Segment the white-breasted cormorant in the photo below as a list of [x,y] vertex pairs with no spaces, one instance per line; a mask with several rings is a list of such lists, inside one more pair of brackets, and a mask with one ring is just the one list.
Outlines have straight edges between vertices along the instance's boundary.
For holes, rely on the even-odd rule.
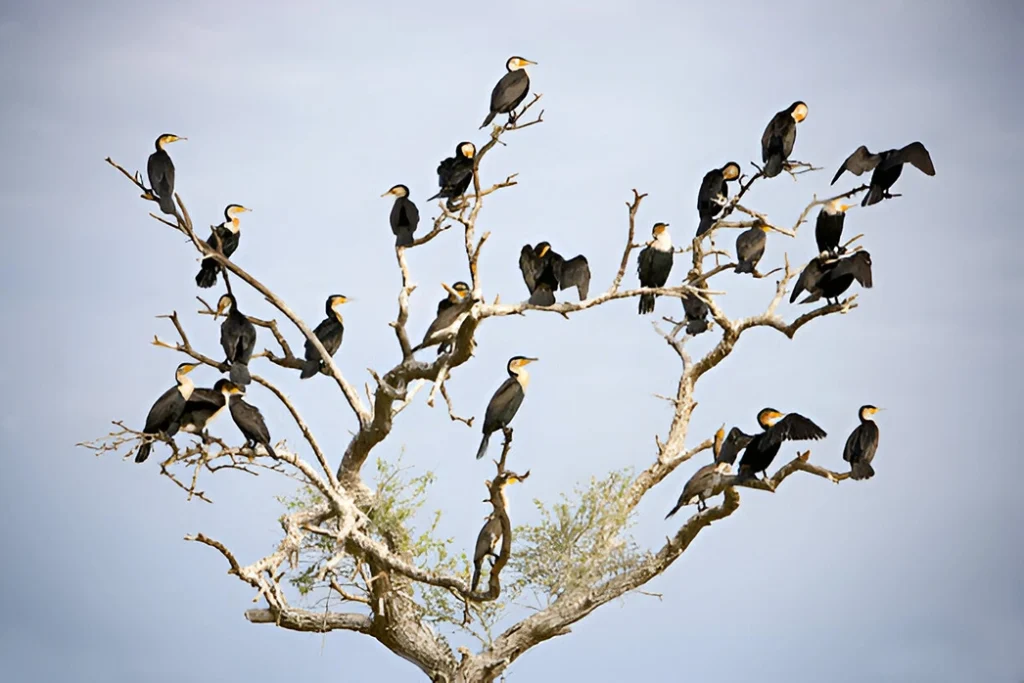
[[[329,355],[334,356],[342,344],[344,329],[340,307],[349,301],[346,296],[338,294],[333,294],[326,299],[325,306],[326,318],[318,324],[313,333],[317,337]],[[305,362],[300,374],[300,379],[307,379],[318,373],[325,365],[319,352],[308,338],[305,342],[304,353]]]
[[498,82],[492,90],[489,113],[480,127],[481,129],[489,125],[497,114],[509,114],[509,123],[515,123],[515,110],[523,101],[529,92],[530,82],[526,67],[537,63],[514,55],[508,59],[506,63],[507,72]]
[[681,298],[685,317],[687,323],[685,332],[689,335],[696,335],[705,332],[709,329],[709,324],[707,318],[710,313],[710,309],[707,303],[694,293],[684,292]]
[[870,181],[869,190],[862,201],[861,206],[869,206],[891,197],[889,190],[902,173],[904,163],[910,163],[928,176],[935,176],[935,170],[929,153],[921,142],[915,141],[898,150],[892,149],[876,154],[870,153],[866,146],[862,145],[846,159],[835,175],[831,183],[833,186],[845,170],[858,176],[874,168]]
[[854,480],[863,480],[871,478],[875,473],[871,464],[876,452],[879,441],[879,430],[877,424],[869,418],[881,410],[871,405],[863,405],[859,411],[860,423],[850,435],[845,445],[843,459],[851,465],[850,478]]
[[[240,205],[232,204],[226,207],[224,213],[225,221],[212,229],[210,236],[206,241],[213,249],[217,249],[219,244],[224,257],[229,258],[237,249],[240,239],[240,214],[252,210]],[[201,288],[211,288],[216,282],[220,267],[211,257],[207,256],[202,259],[201,268],[195,279],[197,285]]]
[[[452,292],[438,303],[436,316],[428,328],[421,343],[412,349],[413,352],[438,344],[438,355],[448,351],[462,324],[472,307],[471,290],[467,283],[459,281],[452,286]],[[442,286],[447,287],[443,282]]]
[[490,400],[486,409],[482,428],[483,436],[475,458],[480,459],[484,456],[492,433],[507,428],[523,402],[530,378],[525,366],[539,359],[516,356],[510,359],[507,364],[507,371],[509,376],[494,394]]
[[158,200],[161,212],[171,215],[176,215],[174,203],[175,168],[170,156],[165,149],[165,145],[181,140],[188,139],[172,134],[162,134],[155,141],[156,151],[148,157],[147,170],[151,192]]
[[199,387],[195,388],[190,397],[186,402],[180,421],[180,431],[201,436],[205,444],[209,442],[207,430],[210,423],[222,412],[226,405],[226,400],[223,393],[224,386],[229,382],[225,379],[219,379],[212,389]]
[[[488,557],[492,558],[492,566],[499,557],[498,551],[501,544],[503,534],[499,516],[493,511],[487,518],[477,537],[474,553],[474,570],[471,582],[471,591],[476,591],[480,580],[484,561]],[[505,486],[520,482],[517,476],[509,476],[502,479],[500,486],[500,494],[506,514],[510,514],[508,500],[505,490]],[[490,488],[490,481],[486,483]]]
[[847,257],[832,259],[817,257],[811,260],[799,277],[790,298],[792,304],[802,291],[807,291],[810,295],[800,302],[801,304],[815,302],[824,297],[828,303],[838,303],[838,299],[851,285],[855,279],[865,288],[873,287],[871,255],[866,251],[859,251]]
[[529,304],[541,306],[548,306],[555,303],[554,291],[560,289],[564,290],[576,286],[580,301],[587,299],[591,275],[587,260],[582,254],[568,260],[552,250],[548,242],[544,241],[534,247],[524,245],[520,253],[519,266],[530,294]]
[[784,169],[784,165],[792,152],[795,144],[797,123],[801,122],[806,118],[808,111],[807,105],[801,101],[797,101],[784,110],[775,114],[764,131],[761,142],[762,152],[762,160],[765,164],[763,171],[765,177],[769,178],[777,176]]
[[270,457],[277,457],[271,443],[271,438],[264,419],[258,408],[244,401],[244,388],[231,382],[227,382],[222,385],[221,390],[233,420],[246,439],[243,448],[251,448],[255,454],[255,445],[263,445]]
[[[161,395],[152,406],[147,416],[143,433],[155,437],[161,435],[172,437],[178,432],[185,407],[195,388],[193,382],[186,375],[197,367],[199,363],[190,363],[186,362],[177,366],[175,373],[176,384]],[[135,463],[143,463],[148,457],[152,447],[152,440],[144,440],[139,448],[135,459]]]
[[409,197],[410,192],[407,186],[400,184],[395,186],[380,196],[385,197],[394,196],[395,200],[390,215],[390,223],[392,231],[396,238],[395,247],[406,247],[412,244],[414,240],[413,235],[417,228],[420,219],[418,209]]
[[[646,247],[640,251],[638,258],[638,274],[641,287],[659,288],[665,286],[673,265],[674,254],[671,237],[667,230],[668,224],[659,222],[654,225],[652,231],[652,240],[648,241]],[[647,293],[640,296],[638,308],[640,314],[646,314],[654,311],[657,294]]]
[[426,201],[432,201],[439,198],[447,198],[446,205],[450,211],[454,211],[457,205],[455,201],[465,193],[472,181],[473,175],[473,166],[476,148],[472,142],[464,141],[457,145],[455,155],[442,160],[437,168],[439,192]]
[[842,203],[842,199],[837,199],[824,205],[817,217],[815,229],[815,236],[819,254],[825,254],[829,256],[838,256],[846,251],[840,244],[847,210],[853,206]]
[[717,216],[721,213],[725,201],[729,195],[727,182],[739,178],[741,171],[740,166],[735,162],[730,161],[721,168],[712,170],[705,174],[700,187],[697,200],[697,206],[700,222],[696,234],[699,237],[712,228]]
[[826,432],[808,418],[796,413],[783,414],[773,408],[764,408],[758,413],[757,420],[763,431],[752,436],[744,434],[736,428],[731,431],[723,447],[722,462],[734,459],[739,447],[744,443],[743,455],[739,463],[739,475],[745,477],[752,477],[761,471],[767,481],[767,470],[778,453],[784,441],[817,440],[827,437]]
[[736,253],[737,263],[734,269],[734,273],[756,273],[756,268],[764,254],[767,240],[767,232],[772,228],[761,220],[758,224],[741,233],[736,240]]
[[255,345],[257,334],[255,327],[238,308],[237,301],[232,294],[223,294],[218,301],[215,317],[228,313],[221,327],[220,342],[226,356],[225,364],[229,366],[229,377],[233,383],[245,386],[251,382],[251,376],[247,365],[251,358]]
[[676,504],[665,517],[665,519],[672,517],[682,506],[697,504],[698,512],[707,509],[706,499],[714,495],[714,490],[721,483],[722,475],[731,475],[731,463],[720,460],[725,434],[724,425],[716,431],[713,446],[714,462],[698,469],[686,483],[682,492]]

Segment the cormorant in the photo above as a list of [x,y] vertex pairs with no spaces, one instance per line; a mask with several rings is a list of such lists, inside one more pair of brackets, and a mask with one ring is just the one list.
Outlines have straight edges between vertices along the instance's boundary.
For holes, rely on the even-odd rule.
[[766,234],[771,229],[769,225],[759,220],[758,224],[743,232],[736,239],[736,255],[738,262],[734,269],[734,273],[756,273],[756,267],[764,254],[767,239]]
[[869,417],[882,410],[871,405],[863,405],[859,411],[860,425],[851,433],[845,445],[843,459],[851,464],[850,478],[854,480],[862,480],[871,478],[875,473],[871,463],[875,455],[879,441],[879,430],[877,424]]
[[473,162],[476,152],[475,145],[471,142],[465,141],[458,144],[456,148],[455,156],[444,159],[437,168],[438,180],[440,191],[426,201],[432,201],[439,198],[447,198],[446,205],[450,211],[454,211],[456,206],[455,200],[464,194],[472,181],[473,175]]
[[171,215],[176,215],[174,200],[175,169],[172,161],[165,149],[165,145],[181,140],[188,140],[173,134],[162,134],[155,141],[156,151],[148,157],[147,171],[150,184],[151,192],[158,200],[161,212]]
[[196,387],[186,403],[180,421],[180,431],[197,435],[202,437],[204,443],[208,443],[209,437],[206,430],[209,425],[222,411],[227,404],[222,390],[229,380],[219,379],[212,389]]
[[815,228],[815,236],[819,254],[824,254],[836,256],[846,252],[845,248],[841,247],[840,243],[847,211],[852,205],[842,203],[839,198],[823,206],[818,215]]
[[859,251],[848,257],[830,260],[819,257],[812,259],[802,272],[791,295],[790,302],[795,302],[800,293],[806,290],[810,294],[800,304],[818,301],[822,296],[830,303],[839,303],[838,299],[849,287],[855,279],[865,288],[872,288],[871,256],[867,251]]
[[[654,225],[652,231],[653,239],[647,242],[647,246],[638,254],[638,274],[641,287],[659,288],[664,286],[668,279],[672,268],[674,255],[671,238],[667,230],[668,224],[659,222]],[[646,314],[654,311],[656,294],[649,293],[640,295],[639,306],[639,314]]]
[[[161,435],[172,437],[178,432],[185,407],[195,388],[193,382],[186,376],[200,364],[186,362],[177,366],[175,373],[176,385],[163,393],[152,406],[147,416],[143,434],[155,437]],[[143,463],[148,457],[152,447],[152,440],[144,440],[139,448],[135,459],[135,463]]]
[[[326,318],[315,327],[314,334],[332,357],[338,350],[342,343],[344,328],[340,307],[349,300],[343,295],[335,294],[328,297],[325,304]],[[305,343],[304,352],[305,363],[300,374],[300,379],[307,379],[318,373],[325,365],[319,352],[308,338]]]
[[[247,212],[252,210],[240,205],[232,204],[227,206],[224,212],[225,220],[222,224],[213,227],[209,237],[206,241],[212,248],[216,249],[219,243],[223,255],[228,258],[235,252],[239,244],[240,236],[240,224],[239,215],[243,212]],[[205,256],[202,261],[201,268],[195,279],[197,285],[201,288],[210,288],[215,284],[220,267],[211,257]]]
[[498,82],[492,90],[490,105],[490,112],[479,129],[486,127],[494,118],[498,114],[509,114],[509,123],[515,123],[515,109],[523,102],[529,91],[530,83],[528,74],[526,70],[526,65],[533,65],[537,63],[514,55],[508,59],[506,63],[507,72]]
[[892,149],[873,155],[863,144],[848,157],[836,173],[831,183],[833,186],[845,170],[858,176],[874,168],[870,181],[869,191],[862,201],[861,206],[869,206],[891,197],[889,190],[902,173],[904,163],[910,163],[929,176],[935,176],[935,170],[929,153],[921,142],[915,141],[898,150]]
[[665,517],[665,520],[673,516],[681,507],[697,503],[698,512],[707,509],[706,498],[713,496],[716,488],[720,485],[722,476],[731,474],[731,463],[721,461],[720,457],[725,437],[724,425],[716,431],[713,446],[714,461],[710,464],[700,467],[687,482],[676,504]]
[[[432,322],[428,328],[421,343],[411,350],[414,352],[438,344],[438,355],[449,350],[451,343],[457,335],[462,323],[472,307],[471,290],[467,283],[460,281],[454,284],[451,289],[455,292],[438,303],[436,318]],[[443,282],[442,286],[447,287]]]
[[705,301],[695,294],[688,292],[684,292],[681,298],[687,323],[686,329],[686,333],[690,335],[696,335],[704,332],[709,329],[709,324],[706,317],[710,314],[709,306]]
[[540,306],[548,306],[555,303],[554,291],[560,289],[564,290],[576,286],[580,301],[587,299],[591,275],[587,259],[581,254],[567,261],[561,255],[551,250],[549,242],[543,241],[532,247],[527,244],[522,247],[519,264],[524,280],[531,295],[528,303]]
[[[502,536],[502,530],[500,520],[494,511],[486,519],[485,525],[480,530],[476,543],[474,554],[474,570],[471,585],[471,591],[476,591],[478,586],[484,561],[488,556],[492,557],[492,565],[499,557],[498,550],[501,544]],[[519,478],[514,476],[508,476],[500,486],[500,493],[507,515],[509,511],[508,499],[505,492],[505,486],[519,482]]]
[[[752,477],[761,471],[767,481],[767,470],[779,451],[783,441],[814,440],[826,438],[826,432],[809,419],[797,413],[783,414],[772,408],[765,408],[758,413],[757,420],[763,431],[753,436],[747,436],[734,427],[735,437],[731,432],[727,440],[733,445],[740,441],[748,439],[739,463],[739,475],[745,478]],[[723,458],[736,456],[732,448],[722,447],[726,454]]]
[[762,160],[765,164],[763,171],[765,177],[770,178],[777,176],[784,169],[784,164],[788,159],[793,150],[796,137],[796,126],[806,118],[808,111],[807,105],[801,101],[797,101],[784,110],[775,114],[764,131],[761,142],[762,150]]
[[508,427],[522,403],[530,377],[524,366],[539,359],[516,356],[510,359],[507,364],[507,370],[509,377],[492,396],[486,409],[482,427],[483,437],[475,458],[481,459],[484,455],[488,446],[490,435],[494,432]]
[[396,236],[395,247],[406,247],[412,244],[414,240],[413,235],[419,224],[419,212],[417,207],[409,198],[409,190],[407,186],[400,184],[394,186],[388,191],[380,196],[385,197],[392,196],[396,198],[390,214],[390,223],[393,234]]
[[251,358],[253,352],[257,334],[254,326],[243,313],[239,311],[235,297],[231,294],[223,294],[218,302],[215,318],[227,312],[226,318],[221,326],[220,343],[226,355],[225,364],[230,366],[229,377],[233,383],[245,386],[251,382],[251,376],[247,365]]
[[723,206],[729,195],[727,182],[739,178],[741,171],[740,166],[735,162],[730,161],[720,169],[714,169],[705,174],[698,195],[697,206],[700,222],[696,234],[697,238],[712,228],[717,216],[721,213]]
[[269,432],[264,419],[258,408],[244,401],[244,388],[231,382],[227,382],[221,385],[221,390],[234,422],[242,433],[246,441],[242,448],[251,448],[255,454],[255,445],[263,445],[270,457],[277,458],[276,454],[273,449]]

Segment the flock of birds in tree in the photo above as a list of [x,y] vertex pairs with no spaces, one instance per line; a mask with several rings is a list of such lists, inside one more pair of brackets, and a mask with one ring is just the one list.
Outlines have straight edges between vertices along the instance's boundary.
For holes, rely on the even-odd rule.
[[[135,462],[146,461],[155,438],[171,439],[179,430],[208,439],[207,426],[226,408],[246,440],[246,449],[261,445],[274,457],[270,435],[261,412],[242,398],[251,379],[248,367],[256,341],[256,330],[230,292],[220,297],[214,315],[225,317],[221,327],[221,342],[226,358],[220,369],[229,375],[210,388],[196,388],[187,375],[199,365],[185,362],[176,368],[175,384],[155,402],[148,414]],[[785,441],[824,439],[826,432],[805,416],[765,408],[756,415],[761,431],[751,436],[734,427],[726,436],[723,424],[714,438],[714,462],[699,469],[686,484],[678,502],[666,518],[686,504],[706,509],[706,501],[721,485],[739,455],[738,479],[764,475]],[[815,235],[819,254],[801,272],[790,299],[792,304],[803,291],[809,294],[801,303],[820,301],[836,302],[855,280],[868,289],[872,286],[870,253],[857,249],[850,256],[840,243],[848,205],[834,200],[824,205],[817,217]],[[566,260],[547,241],[522,247],[519,264],[533,306],[554,305],[556,291],[576,288],[581,301],[588,298],[591,273],[583,254]],[[889,192],[908,162],[931,177],[935,173],[929,153],[921,142],[873,154],[863,145],[853,152],[836,172],[832,185],[847,171],[857,176],[872,171],[869,186],[860,206],[870,206],[894,196]],[[487,404],[477,459],[484,457],[492,433],[508,428],[523,401],[530,378],[525,366],[538,359],[516,356],[507,361],[508,377]],[[761,137],[763,177],[772,179],[786,169],[796,141],[797,125],[807,117],[807,104],[798,101],[773,116]],[[413,352],[436,345],[438,355],[449,352],[460,325],[472,308],[471,287],[461,281],[444,287],[449,295],[438,303],[436,317]],[[741,166],[732,161],[705,174],[697,196],[698,238],[714,230],[729,200],[729,183],[741,179]],[[449,212],[458,210],[472,181],[476,146],[465,140],[437,168],[439,191],[427,200],[444,199]],[[480,128],[488,126],[498,114],[507,114],[511,125],[531,86],[526,67],[535,63],[517,56],[506,61],[507,72],[492,90],[489,113]],[[665,287],[673,266],[674,251],[667,223],[657,222],[638,259],[639,284],[647,289]],[[860,423],[847,440],[842,457],[851,464],[851,479],[869,479],[880,435],[872,417],[879,409],[866,404],[859,411]],[[165,145],[187,138],[165,133],[158,138],[147,167],[152,196],[165,214],[177,215],[174,205],[175,169]],[[389,218],[397,249],[413,245],[420,215],[407,186],[398,184],[381,196],[395,198]],[[735,273],[756,275],[771,226],[760,221],[737,237]],[[344,295],[333,294],[326,299],[325,318],[313,332],[331,357],[339,350],[345,332],[340,308],[348,301]],[[213,228],[207,243],[229,259],[239,246],[239,216],[248,209],[236,203],[225,207],[224,222]],[[485,557],[494,556],[501,539],[501,525],[493,512],[479,534],[474,555],[474,591]],[[688,335],[708,331],[709,306],[698,295],[687,293],[682,298]],[[304,380],[324,371],[324,360],[310,340],[306,341],[300,377]],[[221,267],[206,256],[195,279],[201,289],[215,286]],[[639,298],[640,315],[654,311],[657,294],[643,293]]]

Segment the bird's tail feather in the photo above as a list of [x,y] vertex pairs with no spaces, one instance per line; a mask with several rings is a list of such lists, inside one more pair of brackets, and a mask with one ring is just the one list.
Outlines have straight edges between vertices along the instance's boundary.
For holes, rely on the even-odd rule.
[[683,502],[678,502],[669,512],[665,517],[666,520],[673,516],[683,506]]
[[486,452],[489,443],[490,433],[485,433],[481,441],[476,457],[478,460],[483,458]]
[[246,363],[237,362],[233,362],[230,367],[229,376],[231,382],[241,386],[248,386],[251,382],[251,375]]
[[870,463],[866,462],[857,462],[852,464],[850,478],[854,480],[863,480],[871,478],[875,473]]
[[308,360],[304,361],[304,364],[300,374],[300,379],[307,379],[312,377],[320,371],[320,360],[316,360]]
[[471,583],[471,591],[475,592],[477,589],[481,575],[481,571],[483,562],[483,557],[477,562],[475,562],[475,565]]
[[715,222],[715,218],[711,217],[703,217],[700,222],[696,234],[698,237],[702,235],[712,228]]
[[494,112],[490,112],[485,119],[480,127],[482,129],[491,123],[495,117],[496,113]]
[[875,204],[883,200],[884,196],[884,190],[879,186],[875,185],[871,185],[867,194],[862,201],[861,206],[863,207]]
[[771,153],[764,168],[764,177],[771,178],[777,176],[782,171],[783,165],[783,160],[781,154],[775,153]]
[[693,320],[688,323],[686,329],[686,333],[690,335],[696,335],[708,331],[709,327],[707,320]]
[[413,244],[413,235],[411,231],[407,229],[400,229],[396,236],[396,240],[395,247],[407,247]]
[[654,294],[642,294],[639,299],[639,314],[646,314],[654,311],[656,295]]
[[433,201],[433,200],[441,198],[444,192],[443,188],[441,191],[429,198],[425,201]]
[[535,289],[528,302],[529,304],[539,306],[549,306],[555,304],[556,302],[555,296],[551,290],[545,286],[540,286]]
[[146,461],[149,456],[152,446],[152,442],[147,441],[140,446],[135,458],[135,463],[141,463]]
[[160,208],[163,213],[171,215],[176,215],[176,212],[174,204],[173,197],[171,196],[160,195],[158,198]]
[[272,458],[278,458],[273,448],[269,442],[268,442],[263,444],[263,445],[266,450],[268,455]]
[[735,273],[753,273],[754,267],[751,261],[744,260],[740,260],[737,264],[734,270]]
[[209,259],[203,261],[201,268],[195,279],[197,285],[201,288],[211,288],[216,282],[218,273],[218,269],[215,262]]

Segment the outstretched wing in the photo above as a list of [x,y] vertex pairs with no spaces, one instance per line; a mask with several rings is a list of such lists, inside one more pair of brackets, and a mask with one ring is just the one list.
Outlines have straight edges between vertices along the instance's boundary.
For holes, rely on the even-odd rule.
[[784,441],[816,440],[827,437],[826,432],[808,418],[796,413],[789,413],[764,432],[762,444],[762,448],[781,444]]
[[852,275],[864,288],[872,288],[872,273],[871,268],[872,264],[870,254],[866,251],[860,251],[849,257],[841,260],[830,274],[833,279],[845,275]]
[[734,427],[729,432],[716,459],[716,463],[727,463],[731,465],[735,464],[736,459],[738,455],[751,441],[753,437],[746,434],[736,427]]
[[531,294],[535,291],[538,280],[542,274],[543,266],[542,260],[536,255],[532,247],[527,244],[522,247],[519,260],[519,266],[528,290]]
[[808,264],[801,273],[795,285],[790,299],[790,303],[795,302],[798,296],[804,291],[813,292],[818,289],[819,282],[823,273],[820,258],[814,258]]
[[554,258],[552,264],[559,288],[563,290],[576,286],[581,301],[588,297],[591,274],[587,260],[582,254],[566,261],[560,257]]
[[909,144],[904,147],[898,152],[898,156],[901,162],[910,163],[928,176],[935,176],[935,170],[929,153],[922,143],[918,141]]
[[861,145],[846,159],[833,178],[830,185],[834,185],[844,171],[849,171],[856,176],[860,176],[865,172],[873,170],[879,163],[881,156],[879,155],[870,153],[866,146]]

